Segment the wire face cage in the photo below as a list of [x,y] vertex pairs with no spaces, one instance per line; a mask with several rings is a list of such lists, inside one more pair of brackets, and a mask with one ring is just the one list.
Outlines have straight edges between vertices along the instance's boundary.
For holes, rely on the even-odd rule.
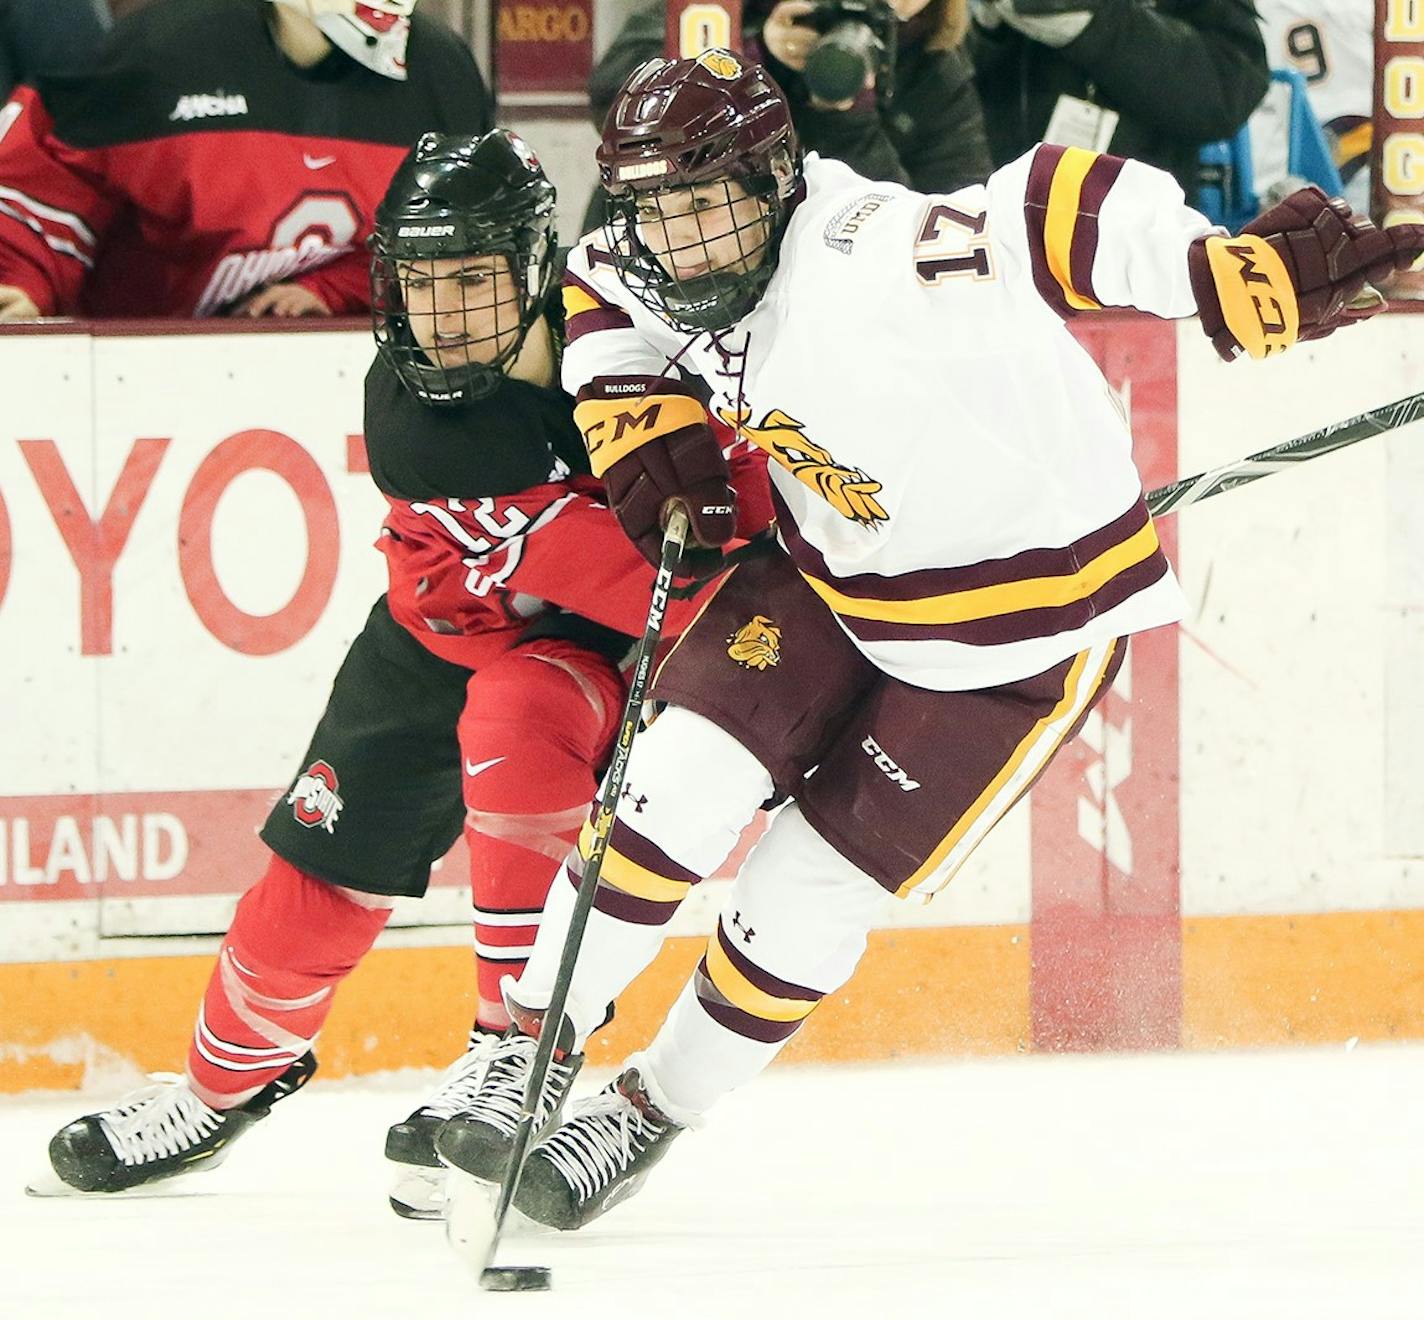
[[720,330],[732,325],[755,306],[774,272],[773,253],[780,229],[775,182],[762,185],[724,177],[704,183],[656,191],[630,191],[611,197],[611,207],[625,221],[624,235],[611,255],[636,297],[678,327],[696,331]]
[[508,251],[446,256],[401,255],[398,251],[375,253],[372,263],[372,301],[375,336],[379,350],[404,382],[425,401],[450,403],[488,396],[497,388],[523,344],[528,328],[542,308],[544,290],[538,286],[542,264],[531,255]]
[[429,404],[455,404],[487,396],[497,390],[544,310],[555,277],[555,191],[528,145],[508,130],[497,129],[479,138],[431,133],[423,136],[399,167],[378,209],[370,246],[373,331],[382,358],[416,397]]

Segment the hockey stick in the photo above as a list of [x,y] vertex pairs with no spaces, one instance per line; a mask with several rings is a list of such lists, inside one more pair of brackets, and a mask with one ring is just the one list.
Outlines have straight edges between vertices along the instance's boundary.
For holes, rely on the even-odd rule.
[[1149,492],[1146,497],[1147,508],[1153,516],[1161,516],[1214,495],[1251,482],[1370,437],[1405,426],[1424,416],[1424,391],[1308,433],[1235,461],[1177,481]]
[[637,652],[620,730],[599,803],[589,855],[584,866],[550,1001],[544,1016],[516,1130],[497,1204],[480,1276],[480,1288],[495,1291],[541,1290],[550,1286],[550,1270],[541,1266],[494,1267],[493,1262],[508,1213],[521,1178],[541,1095],[558,1038],[575,967],[606,851],[669,599],[674,569],[681,555],[688,531],[688,517],[680,505],[674,505],[665,533],[647,621]]

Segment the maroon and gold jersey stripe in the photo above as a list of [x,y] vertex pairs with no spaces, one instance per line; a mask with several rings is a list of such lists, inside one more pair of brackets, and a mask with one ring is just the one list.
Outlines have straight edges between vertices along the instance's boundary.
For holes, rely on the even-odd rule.
[[1031,165],[1024,206],[1034,284],[1045,301],[1063,317],[1101,307],[1093,285],[1092,272],[1098,244],[1098,216],[1104,201],[1125,164],[1123,159],[1078,148],[1040,145]]
[[1073,630],[1159,580],[1169,569],[1142,497],[1120,517],[1064,547],[1030,549],[1009,557],[952,568],[919,570],[891,577],[873,574],[838,577],[830,571],[823,556],[800,535],[786,507],[773,487],[779,531],[799,572],[854,636],[866,641],[903,640],[948,640],[970,645],[1003,645]]
[[627,328],[632,326],[632,320],[625,312],[602,301],[592,288],[572,274],[565,274],[562,290],[565,325],[565,342],[571,344],[585,334],[601,330]]

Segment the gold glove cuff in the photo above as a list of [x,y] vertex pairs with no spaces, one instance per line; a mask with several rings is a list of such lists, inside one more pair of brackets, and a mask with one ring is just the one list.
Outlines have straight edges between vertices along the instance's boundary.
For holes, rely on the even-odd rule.
[[574,420],[583,437],[590,459],[593,475],[601,478],[610,467],[647,442],[693,425],[705,425],[709,419],[701,402],[689,396],[678,394],[650,394],[630,398],[590,399],[577,404],[574,410]]
[[1296,293],[1283,260],[1262,236],[1245,234],[1234,237],[1213,236],[1205,239],[1205,249],[1225,325],[1252,358],[1261,359],[1284,351],[1295,343],[1299,334],[1299,310]]

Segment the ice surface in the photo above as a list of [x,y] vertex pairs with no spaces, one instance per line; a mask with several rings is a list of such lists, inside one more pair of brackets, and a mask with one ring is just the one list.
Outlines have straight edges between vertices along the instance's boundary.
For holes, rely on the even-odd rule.
[[387,1208],[383,1130],[413,1107],[433,1075],[325,1084],[319,1080],[242,1139],[224,1168],[177,1185],[167,1199],[38,1201],[22,1195],[24,1178],[42,1168],[48,1135],[97,1097],[0,1097],[0,1310],[8,1320],[130,1320],[201,1315],[210,1320],[315,1314],[326,1320],[481,1316],[781,1318],[867,1316],[1129,1320],[1420,1320],[1424,1307],[1424,1046],[1340,1047],[1265,1054],[1017,1058],[867,1069],[779,1068],[727,1101],[704,1131],[681,1138],[641,1194],[583,1233],[509,1240],[499,1262],[552,1265],[555,1290],[545,1295],[483,1295],[436,1225],[398,1220]]

